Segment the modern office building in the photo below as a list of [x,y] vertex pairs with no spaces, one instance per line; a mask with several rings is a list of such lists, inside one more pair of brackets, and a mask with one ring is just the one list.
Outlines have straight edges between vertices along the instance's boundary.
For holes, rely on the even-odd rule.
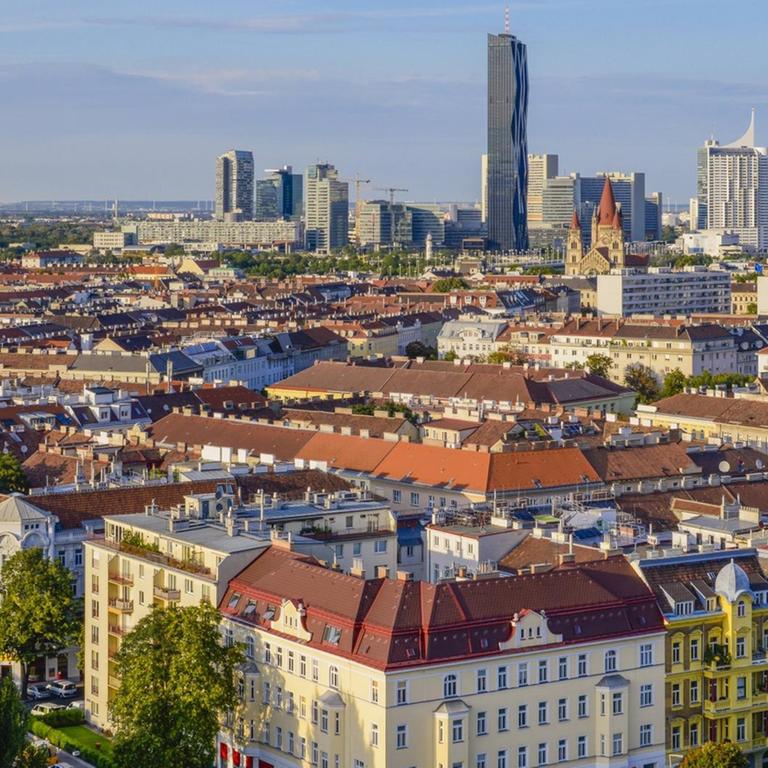
[[484,153],[481,157],[481,217],[484,224],[487,220],[487,213],[488,181],[488,154]]
[[[558,176],[558,167],[559,159],[557,154],[528,154],[527,204],[527,221],[529,229],[543,223],[544,219],[543,202],[543,195],[545,186],[548,180],[553,179]],[[565,224],[570,220],[572,212],[571,210],[565,218]]]
[[251,152],[238,150],[231,150],[217,157],[216,164],[215,218],[220,221],[233,221],[252,220],[254,212],[254,167],[253,156]]
[[348,243],[349,194],[348,183],[339,180],[336,168],[330,164],[321,163],[308,166],[306,171],[305,220],[305,241],[307,249],[327,253],[332,249],[342,247]]
[[619,315],[648,314],[654,315],[677,314],[729,313],[731,305],[731,279],[728,272],[708,269],[704,267],[687,267],[681,270],[674,270],[668,267],[651,267],[646,270],[632,269],[615,269],[607,274],[599,274],[597,284],[597,310],[599,314]]
[[606,177],[610,179],[615,200],[620,209],[625,241],[630,242],[645,241],[645,174],[636,172],[626,174],[618,172],[601,172],[593,177],[580,177],[580,200],[582,204],[588,203],[594,206],[600,201],[604,188]]
[[706,217],[706,229],[738,233],[741,245],[760,250],[768,249],[768,148],[755,146],[755,114],[753,110],[749,127],[744,135],[730,144],[722,145],[712,138],[698,152],[698,172],[699,218],[701,222],[703,206]]
[[663,200],[661,192],[652,192],[645,200],[645,239],[653,241],[661,240],[662,236],[662,226]]
[[526,45],[510,34],[505,33],[498,35],[488,34],[488,89],[487,93],[488,131],[487,143],[488,167],[487,219],[489,247],[498,250],[524,250],[528,248],[527,225],[527,122],[528,88],[527,53]]
[[301,174],[293,174],[290,164],[277,169],[269,169],[264,172],[270,175],[256,181],[255,196],[255,219],[261,221],[265,221],[278,219],[295,220],[300,219],[303,208],[303,178]]
[[380,200],[361,201],[359,205],[359,240],[361,245],[377,247],[383,245],[410,245],[413,240],[413,214],[405,204],[397,203],[391,204],[387,201]]
[[445,240],[445,223],[446,213],[442,205],[431,203],[408,203],[407,207],[412,217],[412,236],[414,245],[426,245],[427,235],[431,235],[433,245],[442,245]]

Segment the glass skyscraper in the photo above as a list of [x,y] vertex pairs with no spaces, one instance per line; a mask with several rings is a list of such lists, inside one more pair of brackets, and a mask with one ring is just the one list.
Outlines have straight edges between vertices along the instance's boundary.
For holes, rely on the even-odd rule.
[[526,45],[510,34],[505,33],[498,35],[488,34],[488,101],[487,222],[489,247],[498,250],[524,250],[528,248],[527,225],[527,122],[528,88],[527,53]]
[[253,220],[254,211],[254,165],[253,156],[250,151],[231,150],[217,157],[216,164],[216,180],[215,219],[222,221],[226,220],[243,221]]

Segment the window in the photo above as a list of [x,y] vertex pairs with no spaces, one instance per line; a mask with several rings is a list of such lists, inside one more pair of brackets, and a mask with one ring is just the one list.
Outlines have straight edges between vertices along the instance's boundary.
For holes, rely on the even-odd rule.
[[527,705],[518,705],[518,728],[526,728],[528,724],[527,721]]
[[699,728],[698,723],[693,722],[689,726],[689,738],[690,746],[694,747],[698,746],[699,740]]
[[477,669],[476,679],[477,693],[481,693],[486,692],[487,688],[487,674],[485,669]]
[[269,682],[265,681],[263,684],[262,701],[264,705],[269,705],[271,701],[271,687]]
[[648,707],[653,705],[653,691],[652,684],[641,684],[640,689],[640,707]]
[[407,725],[403,724],[397,726],[396,731],[396,749],[404,749],[408,747],[407,740]]
[[699,685],[697,680],[691,680],[690,683],[689,693],[690,703],[694,704],[699,702]]
[[527,768],[527,746],[518,746],[518,751],[517,768]]
[[562,722],[568,720],[568,714],[567,699],[563,698],[558,700],[558,720]]
[[341,637],[341,630],[333,625],[326,624],[324,629],[323,638],[323,642],[333,645],[338,645]]
[[673,683],[671,687],[671,704],[673,707],[677,707],[681,706],[681,698],[680,683]]
[[588,675],[587,668],[587,658],[586,654],[579,654],[577,661],[577,673],[578,677],[584,677]]
[[487,764],[486,755],[485,753],[478,753],[476,757],[475,768],[488,768]]
[[393,489],[392,494],[392,498],[393,502],[399,504],[401,501],[401,491],[397,489]]
[[567,739],[560,739],[558,742],[558,761],[562,762],[567,760]]
[[299,662],[299,675],[302,677],[306,677],[307,671],[306,661],[307,662],[306,656],[302,655],[301,654]]
[[558,676],[560,680],[567,679],[568,675],[568,661],[567,657],[561,657],[558,662]]
[[587,751],[587,737],[582,735],[578,737],[577,742],[577,758],[582,758],[586,757]]
[[317,660],[313,658],[312,663],[312,680],[316,683],[319,679],[319,664]]
[[265,642],[264,647],[264,664],[271,664],[272,660],[271,648],[271,644],[269,642]]
[[539,743],[537,750],[537,762],[539,766],[543,766],[547,764],[547,751],[548,751],[546,743]]
[[497,729],[500,733],[508,730],[508,711],[506,707],[498,708],[497,719]]
[[328,712],[325,708],[321,710],[320,725],[320,730],[324,733],[328,733]]
[[410,492],[410,502],[411,506],[418,507],[420,503],[420,494],[417,492]]
[[651,666],[653,663],[653,647],[651,643],[646,643],[640,645],[640,666],[643,667]]
[[396,688],[396,700],[398,705],[402,705],[407,704],[408,700],[408,696],[407,681],[398,681]]
[[541,701],[538,705],[538,721],[539,725],[547,724],[548,720],[548,711],[547,702]]
[[329,669],[329,685],[331,688],[338,689],[339,685],[338,668],[332,665]]
[[499,666],[497,670],[497,688],[501,690],[506,689],[508,684],[508,675],[507,666]]
[[518,666],[518,686],[522,687],[528,685],[528,667],[527,663],[519,663]]
[[746,655],[746,641],[744,637],[737,637],[736,642],[736,658],[744,658]]
[[379,729],[377,724],[372,723],[370,733],[370,745],[374,747],[378,747],[379,743]]
[[604,662],[604,670],[607,674],[607,672],[615,672],[617,667],[617,659],[615,650],[610,650],[605,653]]
[[644,724],[640,726],[640,747],[650,746],[652,742],[652,724]]
[[295,664],[294,653],[293,651],[289,650],[287,654],[288,664],[288,672],[293,673]]
[[744,601],[742,600],[743,601],[739,601],[737,608],[737,613],[738,617],[744,617],[746,614],[746,606]]
[[353,542],[352,546],[353,552],[353,556],[358,557],[361,555],[362,551],[362,543],[360,542]]
[[374,544],[374,553],[387,553],[387,539],[377,539]]
[[736,699],[745,699],[747,694],[746,689],[746,678],[742,676],[737,678],[736,693]]
[[587,709],[587,696],[583,694],[578,696],[577,706],[578,708],[578,718],[585,718],[588,716]]
[[444,698],[452,698],[457,696],[457,676],[454,674],[449,674],[444,677],[443,692]]
[[311,720],[312,724],[317,724],[319,719],[319,706],[317,701],[313,699],[311,706]]
[[699,661],[699,653],[700,643],[698,637],[690,640],[690,661]]
[[614,733],[612,740],[612,755],[618,755],[622,754],[623,750],[623,738],[622,733]]
[[246,657],[249,659],[254,659],[255,655],[255,641],[253,637],[249,635],[246,639]]
[[457,719],[452,721],[452,743],[458,743],[463,742],[464,738],[464,734],[463,719]]
[[623,694],[620,692],[614,692],[612,695],[612,711],[614,715],[619,715],[623,713]]
[[538,663],[538,683],[546,683],[548,680],[548,664],[547,660],[540,660]]
[[379,699],[379,690],[378,681],[372,679],[371,684],[371,689],[370,693],[371,697],[371,701],[374,703],[378,703]]
[[681,746],[681,729],[679,725],[671,727],[671,745],[673,750],[679,750]]
[[497,757],[497,768],[507,768],[507,753],[506,749],[498,750]]
[[672,643],[671,663],[675,664],[679,664],[681,660],[681,643],[678,641]]
[[482,711],[477,713],[476,718],[476,735],[481,736],[487,734],[487,719],[486,712]]

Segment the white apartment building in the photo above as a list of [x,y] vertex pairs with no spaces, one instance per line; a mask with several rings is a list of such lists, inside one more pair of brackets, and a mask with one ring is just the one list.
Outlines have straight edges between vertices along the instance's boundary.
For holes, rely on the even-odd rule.
[[608,274],[602,274],[597,276],[597,312],[602,315],[628,315],[639,314],[662,315],[686,315],[702,313],[729,313],[731,305],[731,279],[728,272],[694,266],[678,270],[665,267],[653,267],[646,270],[627,268],[613,270]]
[[200,242],[215,243],[229,247],[237,247],[286,245],[290,247],[300,244],[303,239],[301,223],[293,221],[223,221],[201,220],[180,220],[176,221],[139,221],[134,226],[139,244]]

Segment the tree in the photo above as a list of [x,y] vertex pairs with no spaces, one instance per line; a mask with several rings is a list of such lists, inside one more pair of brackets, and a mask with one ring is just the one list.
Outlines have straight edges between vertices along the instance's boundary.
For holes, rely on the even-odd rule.
[[458,359],[459,355],[453,350],[450,350],[443,355],[443,360],[447,361],[452,362]]
[[29,715],[22,701],[17,688],[10,676],[0,679],[0,768],[11,768],[16,765],[16,761],[24,746],[25,742]]
[[663,399],[681,393],[687,385],[687,378],[678,367],[665,375],[660,395]]
[[467,284],[463,279],[458,277],[452,277],[448,278],[437,279],[431,286],[431,291],[435,293],[445,293],[454,290],[467,289]]
[[413,359],[420,357],[430,360],[437,359],[437,352],[435,348],[426,345],[420,341],[415,341],[408,344],[405,349],[406,354],[408,358]]
[[30,665],[40,656],[53,655],[72,644],[76,640],[80,621],[79,606],[72,593],[72,573],[56,560],[48,560],[38,547],[17,552],[7,560],[0,573],[0,654],[19,662],[21,666],[21,695],[26,696]]
[[710,741],[699,747],[687,752],[681,763],[681,768],[747,768],[749,761],[738,745],[730,742],[719,743]]
[[509,363],[513,365],[522,365],[529,362],[528,355],[519,350],[506,346],[488,354],[487,359],[487,363],[496,364]]
[[14,768],[47,768],[50,764],[50,757],[48,749],[42,746],[36,746],[28,742],[23,748],[20,753]]
[[655,401],[659,398],[659,387],[654,372],[648,367],[639,363],[628,367],[625,374],[625,385],[639,394],[637,399],[639,403],[647,403]]
[[755,314],[755,316],[758,312],[758,308],[757,303],[753,302],[749,302],[746,306],[746,310],[747,314]]
[[117,768],[148,768],[153,765],[170,768],[209,768],[214,760],[214,745],[221,715],[236,707],[236,666],[243,660],[240,648],[222,646],[218,611],[206,602],[199,606],[156,608],[138,623],[132,632],[125,638],[116,658],[121,684],[109,710],[117,730],[114,742],[114,757]]
[[599,353],[593,353],[586,357],[585,366],[590,374],[596,375],[605,378],[609,375],[609,371],[613,366],[613,361],[609,356]]
[[13,454],[7,453],[0,453],[0,493],[7,494],[15,492],[24,493],[28,493],[28,482],[26,477],[17,458]]

